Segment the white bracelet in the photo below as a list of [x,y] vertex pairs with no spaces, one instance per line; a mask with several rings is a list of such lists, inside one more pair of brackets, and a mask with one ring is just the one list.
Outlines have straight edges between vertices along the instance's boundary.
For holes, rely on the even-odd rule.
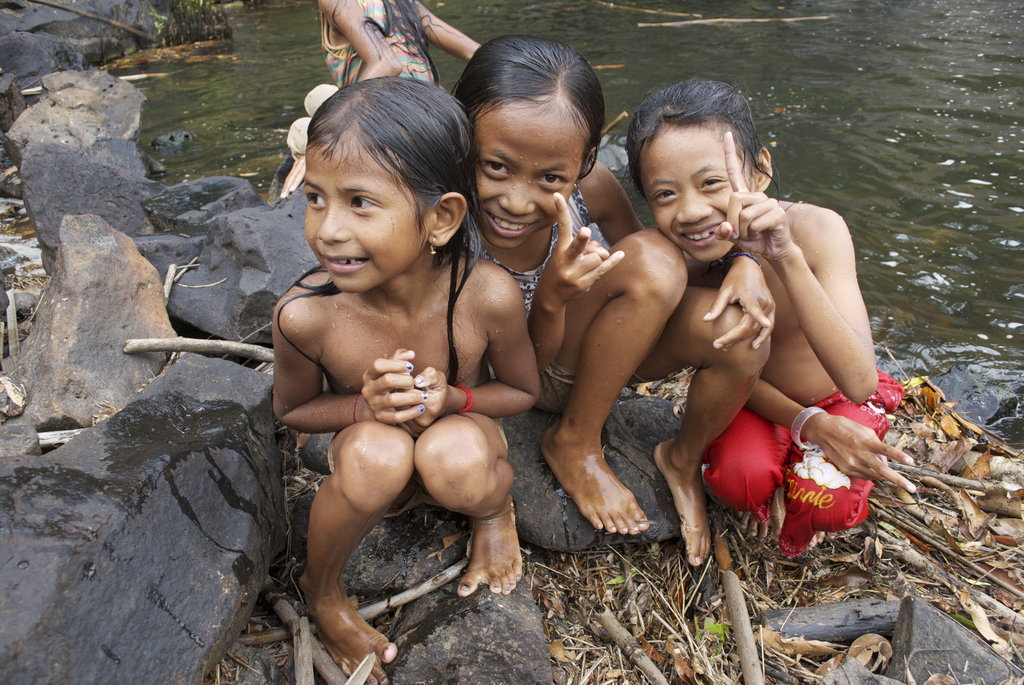
[[826,413],[824,409],[812,405],[801,410],[794,419],[790,430],[793,443],[801,450],[806,450],[809,446],[801,440],[801,431],[806,422],[813,416],[819,414]]

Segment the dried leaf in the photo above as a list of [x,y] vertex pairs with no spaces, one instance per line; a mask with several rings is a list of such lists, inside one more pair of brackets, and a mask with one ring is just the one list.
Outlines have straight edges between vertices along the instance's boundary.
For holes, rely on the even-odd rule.
[[964,608],[970,615],[978,631],[984,638],[992,643],[992,647],[999,653],[1004,656],[1009,656],[1010,650],[1010,645],[1006,640],[997,635],[989,622],[988,616],[984,610],[971,598],[966,588],[962,588],[960,592],[959,599]]
[[840,653],[842,646],[827,642],[815,640],[807,640],[799,637],[785,638],[775,630],[766,627],[761,630],[761,640],[765,646],[788,656],[799,656],[813,657],[830,656]]
[[975,462],[969,465],[960,473],[961,477],[979,480],[984,480],[991,477],[990,459],[991,457],[991,449],[987,448]]
[[636,636],[637,642],[643,647],[647,654],[655,663],[660,664],[666,660],[643,636]]
[[692,667],[690,659],[684,656],[684,650],[670,640],[666,642],[666,646],[673,660],[673,664],[675,673],[684,684],[689,685],[697,682],[695,673]]
[[890,642],[882,636],[874,633],[868,633],[859,637],[852,643],[848,652],[849,656],[856,659],[872,672],[878,673],[885,670],[893,652]]
[[728,546],[724,539],[720,534],[716,533],[714,537],[713,546],[714,556],[721,570],[729,570],[733,564],[733,560],[728,548]]
[[976,539],[989,521],[990,517],[982,510],[971,496],[964,488],[960,488],[957,494],[957,502],[962,512],[963,512],[969,535],[972,539]]
[[947,674],[933,674],[927,678],[922,685],[958,685],[958,681],[953,677]]
[[571,659],[561,639],[556,639],[549,643],[549,652],[551,657],[560,662],[565,662]]
[[825,578],[819,581],[819,585],[830,587],[859,587],[869,583],[872,579],[872,574],[857,567],[852,565],[846,567],[842,572]]
[[939,421],[940,426],[945,434],[951,438],[956,439],[961,438],[961,428],[959,424],[953,416],[949,414],[944,414]]
[[442,537],[443,547],[445,550],[451,546],[461,538],[466,535],[465,531],[461,531],[450,535]]

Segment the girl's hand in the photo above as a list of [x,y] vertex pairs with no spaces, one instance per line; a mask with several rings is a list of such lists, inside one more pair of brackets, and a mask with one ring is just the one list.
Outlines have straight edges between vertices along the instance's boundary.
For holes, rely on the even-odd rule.
[[714,341],[713,346],[717,349],[727,350],[736,342],[752,338],[752,346],[755,350],[768,340],[774,327],[775,302],[767,286],[761,269],[758,264],[748,257],[738,256],[732,258],[726,275],[711,308],[702,319],[707,322],[714,321],[725,309],[728,304],[739,304],[744,314],[738,325]]
[[363,375],[362,396],[374,419],[381,423],[400,425],[419,416],[426,412],[425,402],[429,396],[426,392],[414,387],[413,368],[414,350],[398,349],[391,357],[378,359],[372,365]]
[[847,418],[823,413],[809,418],[801,431],[803,439],[814,443],[821,447],[826,457],[841,471],[848,476],[876,481],[887,480],[909,493],[914,493],[916,488],[912,483],[889,466],[890,459],[906,465],[913,465],[913,459],[901,451],[880,441],[871,429]]
[[591,230],[587,227],[582,228],[576,235],[572,235],[572,220],[566,200],[556,192],[553,198],[558,215],[559,232],[553,252],[544,270],[537,287],[538,294],[547,301],[548,296],[555,299],[558,307],[579,297],[588,290],[606,273],[625,257],[622,251],[611,253],[598,243],[590,240]]
[[417,436],[437,419],[446,414],[447,396],[449,386],[445,375],[432,367],[427,367],[413,379],[414,387],[422,393],[424,398],[421,404],[425,407],[424,411],[410,421],[406,426],[414,436]]
[[731,241],[741,250],[762,255],[770,261],[780,261],[795,247],[790,232],[786,213],[777,200],[770,198],[762,192],[750,192],[743,171],[743,165],[738,155],[732,133],[726,132],[723,140],[727,173],[732,192],[727,211],[727,220],[720,225],[716,232],[718,239]]

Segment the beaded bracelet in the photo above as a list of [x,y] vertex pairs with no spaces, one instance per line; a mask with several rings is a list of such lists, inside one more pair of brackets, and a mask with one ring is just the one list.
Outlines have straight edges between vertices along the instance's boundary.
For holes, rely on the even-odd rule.
[[456,412],[462,414],[471,410],[474,402],[473,392],[467,387],[463,385],[456,385],[455,387],[462,390],[466,395],[466,402],[464,406]]
[[813,416],[819,414],[826,413],[825,410],[819,407],[811,406],[801,410],[794,419],[790,430],[793,443],[801,450],[805,450],[809,449],[809,444],[801,441],[801,431],[806,422]]
[[755,255],[747,252],[733,252],[726,255],[719,259],[712,261],[702,273],[702,275],[706,275],[716,269],[720,270],[724,273],[732,260],[738,257],[746,257],[753,260],[760,268],[763,268]]

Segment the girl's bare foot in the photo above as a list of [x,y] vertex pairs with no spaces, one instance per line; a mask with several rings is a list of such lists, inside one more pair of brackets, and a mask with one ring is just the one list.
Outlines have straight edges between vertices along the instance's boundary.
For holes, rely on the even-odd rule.
[[359,615],[343,592],[336,597],[319,598],[310,591],[311,584],[305,575],[299,580],[310,613],[316,626],[319,638],[333,659],[346,675],[350,675],[367,653],[374,652],[379,659],[366,682],[372,685],[388,685],[389,681],[379,662],[390,663],[397,657],[397,646],[367,624]]
[[650,524],[631,491],[617,478],[608,465],[599,447],[589,450],[574,441],[570,444],[560,441],[556,435],[559,425],[548,430],[543,437],[541,445],[543,456],[559,482],[576,504],[580,512],[596,529],[614,533],[635,535],[648,529]]
[[667,482],[673,497],[674,503],[681,520],[681,532],[687,551],[687,560],[690,565],[697,566],[703,563],[710,551],[711,541],[709,524],[705,507],[703,483],[700,475],[699,466],[691,473],[683,473],[671,463],[667,453],[671,440],[656,445],[654,452],[655,462]]
[[488,585],[493,593],[509,594],[515,587],[522,574],[522,559],[518,541],[513,510],[510,507],[508,511],[495,517],[487,518],[472,518],[473,529],[468,552],[470,559],[467,571],[460,581],[457,594],[464,597],[473,593],[481,583]]

